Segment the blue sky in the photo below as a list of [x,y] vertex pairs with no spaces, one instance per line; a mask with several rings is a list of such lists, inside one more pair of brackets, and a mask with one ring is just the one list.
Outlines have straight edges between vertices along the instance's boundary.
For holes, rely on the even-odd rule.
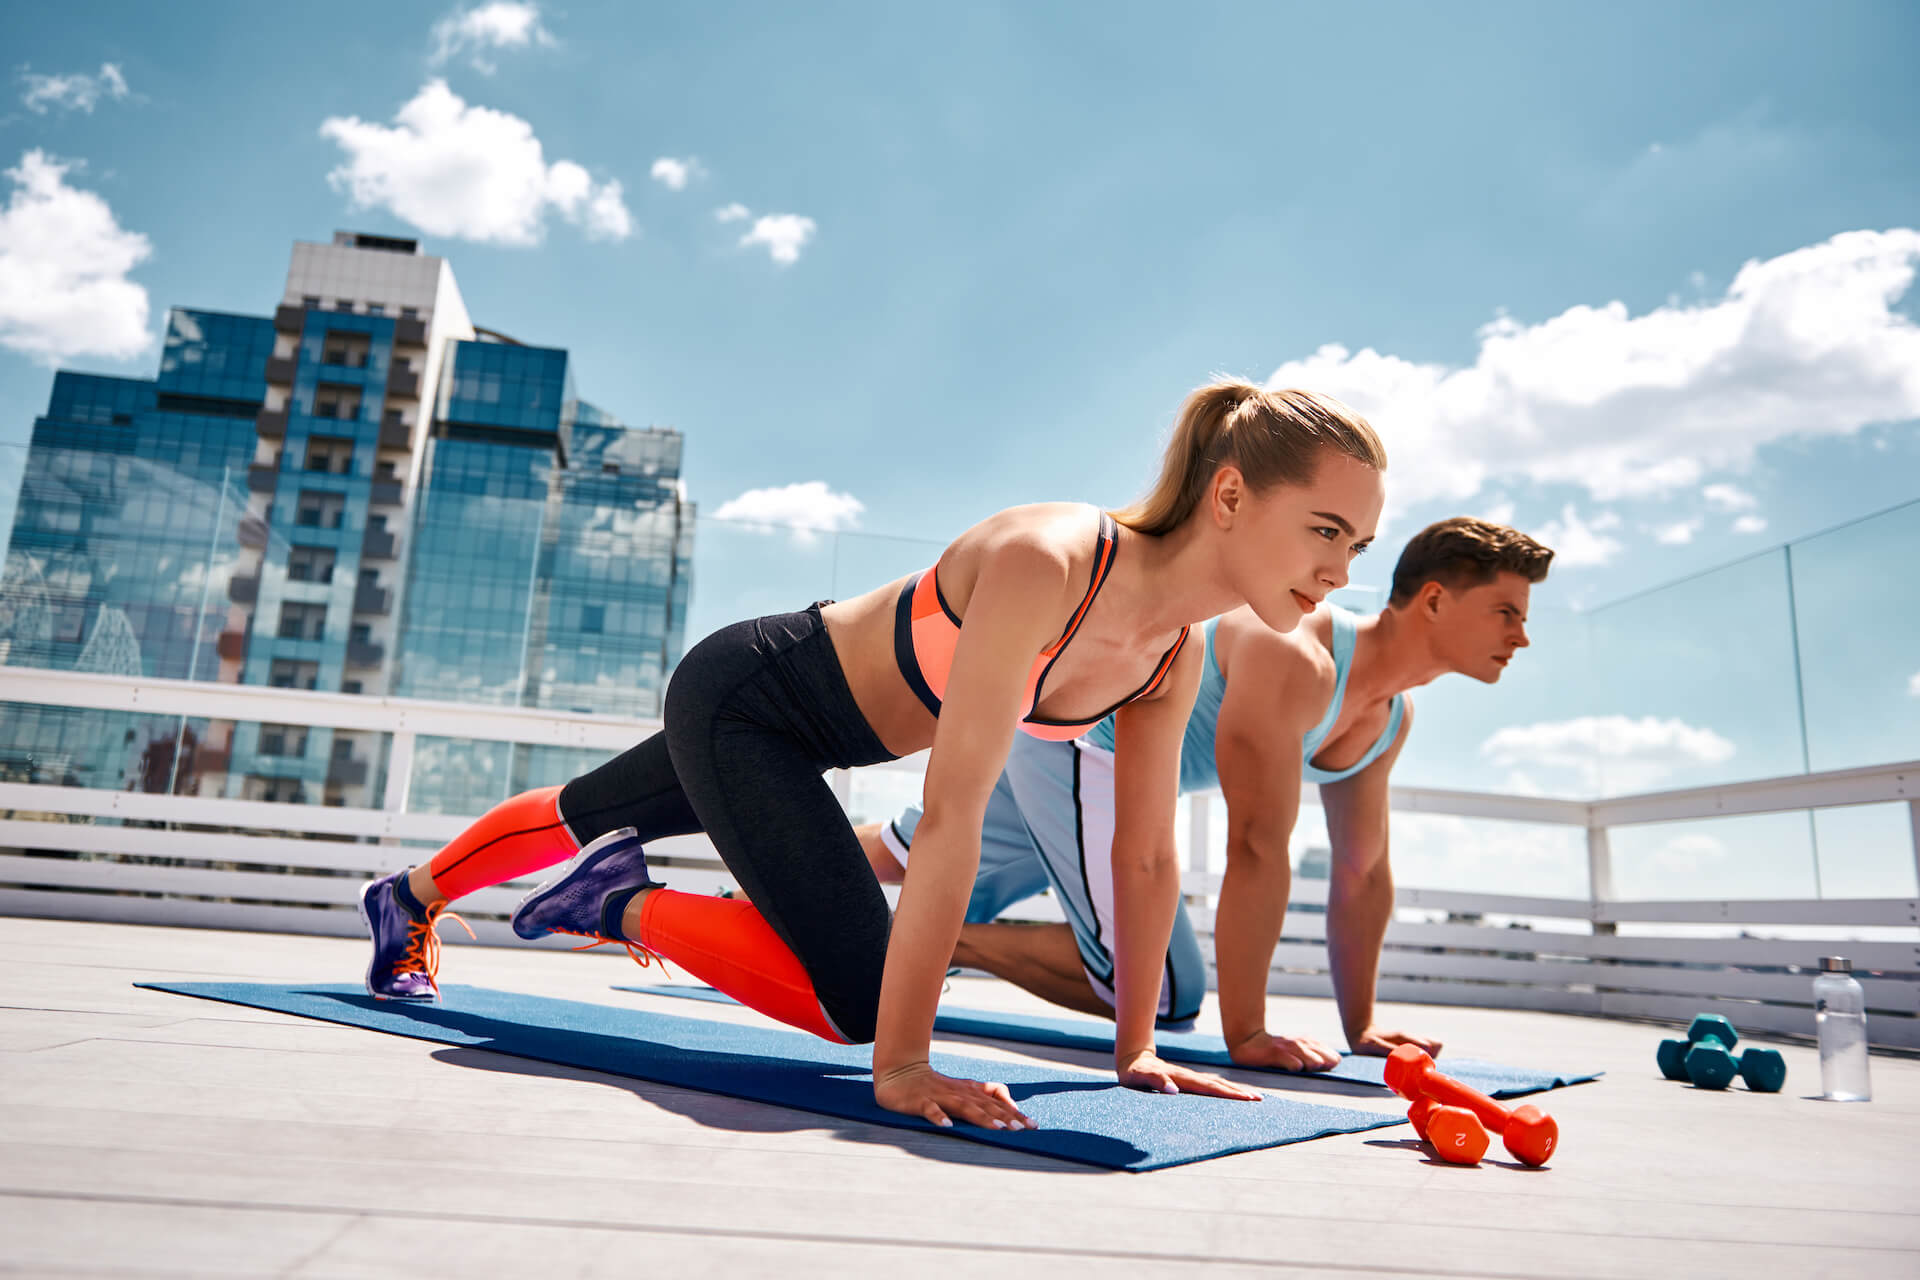
[[[1506,517],[1562,548],[1542,611],[1608,602],[1919,496],[1920,114],[1920,10],[1904,3],[1627,5],[625,5],[339,4],[318,8],[213,5],[188,20],[153,5],[8,6],[0,142],[12,203],[0,242],[0,443],[21,441],[46,401],[51,365],[150,376],[167,305],[265,313],[276,299],[291,243],[343,227],[417,235],[451,261],[477,322],[573,351],[581,393],[624,418],[685,430],[687,484],[704,510],[798,515],[828,527],[938,540],[1011,502],[1070,497],[1118,505],[1144,486],[1179,398],[1215,370],[1319,386],[1369,411],[1393,454],[1391,525],[1357,580],[1383,583],[1398,539],[1428,520],[1465,511]],[[1572,643],[1527,655],[1555,693],[1483,695],[1465,758],[1505,770],[1486,745],[1499,727],[1656,713],[1736,744],[1733,764],[1675,728],[1657,743],[1673,786],[1771,754],[1778,726],[1737,698],[1719,709],[1570,700]],[[1875,598],[1862,674],[1830,695],[1920,721],[1919,616],[1893,588],[1907,560],[1866,537],[1825,574],[1861,578]],[[919,557],[912,544],[774,538],[718,530],[702,550],[716,584],[741,565],[840,557],[839,590]],[[22,284],[24,263],[68,251],[95,272],[94,312],[47,316]],[[107,213],[86,244],[61,246],[21,213],[34,152],[45,207]],[[1660,597],[1706,628],[1737,573]],[[1661,632],[1668,613],[1650,604],[1628,637]],[[1443,708],[1480,695],[1435,686]]]

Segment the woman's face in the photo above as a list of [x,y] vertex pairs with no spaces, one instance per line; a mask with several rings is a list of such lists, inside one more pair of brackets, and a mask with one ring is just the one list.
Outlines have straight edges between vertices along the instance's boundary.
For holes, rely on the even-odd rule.
[[[1347,584],[1350,562],[1372,542],[1385,499],[1382,473],[1343,453],[1327,449],[1311,482],[1305,486],[1277,485],[1258,493],[1247,489],[1242,479],[1224,531],[1228,579],[1264,624],[1277,631],[1290,631],[1332,591]],[[1226,497],[1224,490],[1216,490],[1217,505]]]

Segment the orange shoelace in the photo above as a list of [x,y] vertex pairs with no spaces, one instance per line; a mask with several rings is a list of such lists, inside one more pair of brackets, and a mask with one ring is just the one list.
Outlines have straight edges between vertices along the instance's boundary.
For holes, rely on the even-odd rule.
[[409,919],[407,947],[394,967],[399,972],[422,972],[437,984],[437,973],[442,943],[437,931],[438,923],[444,919],[453,920],[468,932],[470,939],[477,940],[472,929],[462,917],[442,906],[429,908],[425,922]]
[[657,962],[668,977],[673,977],[663,957],[640,943],[625,939],[617,939],[598,934],[589,934],[562,928],[552,928],[550,932],[589,939],[585,944],[572,948],[577,952],[610,945],[625,946],[630,958],[643,968]]

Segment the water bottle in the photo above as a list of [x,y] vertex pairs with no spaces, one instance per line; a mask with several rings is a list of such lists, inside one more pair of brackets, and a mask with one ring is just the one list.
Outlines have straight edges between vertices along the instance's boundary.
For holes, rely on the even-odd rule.
[[1868,1101],[1871,1096],[1863,989],[1851,975],[1851,962],[1843,957],[1822,957],[1821,972],[1814,980],[1813,993],[1822,1082],[1822,1098],[1834,1101]]

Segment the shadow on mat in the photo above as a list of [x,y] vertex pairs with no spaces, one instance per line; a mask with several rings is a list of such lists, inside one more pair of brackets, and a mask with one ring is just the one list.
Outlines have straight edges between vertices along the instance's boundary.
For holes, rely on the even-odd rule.
[[[1061,1044],[1012,1037],[990,1021],[942,1011],[936,1024],[936,1040],[1015,1052],[1026,1058],[1080,1070],[1110,1073],[1114,1068],[1111,1043]],[[1285,1093],[1297,1090],[1306,1097],[1333,1096],[1380,1101],[1383,1087],[1310,1072],[1289,1072],[1246,1067],[1239,1064],[1174,1060],[1195,1070],[1215,1073],[1249,1087]],[[744,1007],[718,993],[689,996],[684,990],[664,990],[653,987],[615,984],[610,988],[616,992],[690,1002],[707,1002],[738,1009]],[[1159,1032],[1160,1043],[1175,1042],[1180,1033]],[[752,1025],[778,1026],[772,1019]]]
[[[812,1061],[690,1047],[575,1028],[530,1025],[445,1005],[410,1004],[333,991],[294,988],[292,992],[454,1033],[478,1042],[435,1050],[434,1057],[463,1067],[552,1076],[555,1070],[520,1070],[504,1062],[480,1057],[481,1051],[544,1064],[588,1078],[587,1072],[622,1077],[621,1088],[711,1127],[752,1132],[797,1131],[821,1127],[802,1116],[821,1115],[858,1122],[862,1128],[835,1130],[852,1140],[893,1145],[916,1154],[968,1163],[1004,1164],[1009,1158],[1031,1168],[1064,1172],[1061,1161],[1096,1161],[1120,1170],[1150,1154],[1129,1141],[1083,1130],[1045,1129],[1003,1137],[992,1130],[944,1131],[928,1123],[885,1111],[873,1101],[868,1048],[819,1042]],[[752,1102],[776,1116],[782,1111],[803,1113],[775,1124],[753,1124],[737,1112],[645,1091],[646,1082]],[[1105,1081],[1005,1081],[1017,1103],[1044,1096],[1101,1091],[1114,1087]],[[984,1160],[967,1150],[1002,1152],[1003,1159]],[[373,1031],[383,1027],[355,1022]]]
[[[953,1142],[948,1134],[932,1129],[904,1129],[803,1110],[791,1104],[737,1096],[510,1055],[502,1051],[472,1047],[447,1047],[434,1050],[430,1056],[448,1065],[479,1071],[582,1081],[624,1090],[648,1105],[684,1117],[710,1129],[743,1134],[785,1134],[826,1132],[838,1139],[863,1145],[888,1146],[910,1154],[957,1165],[1096,1176],[1125,1173],[1125,1169],[1105,1169],[1058,1157],[971,1141]],[[1017,1100],[1023,1097],[1022,1087],[1009,1084],[1009,1091]]]

